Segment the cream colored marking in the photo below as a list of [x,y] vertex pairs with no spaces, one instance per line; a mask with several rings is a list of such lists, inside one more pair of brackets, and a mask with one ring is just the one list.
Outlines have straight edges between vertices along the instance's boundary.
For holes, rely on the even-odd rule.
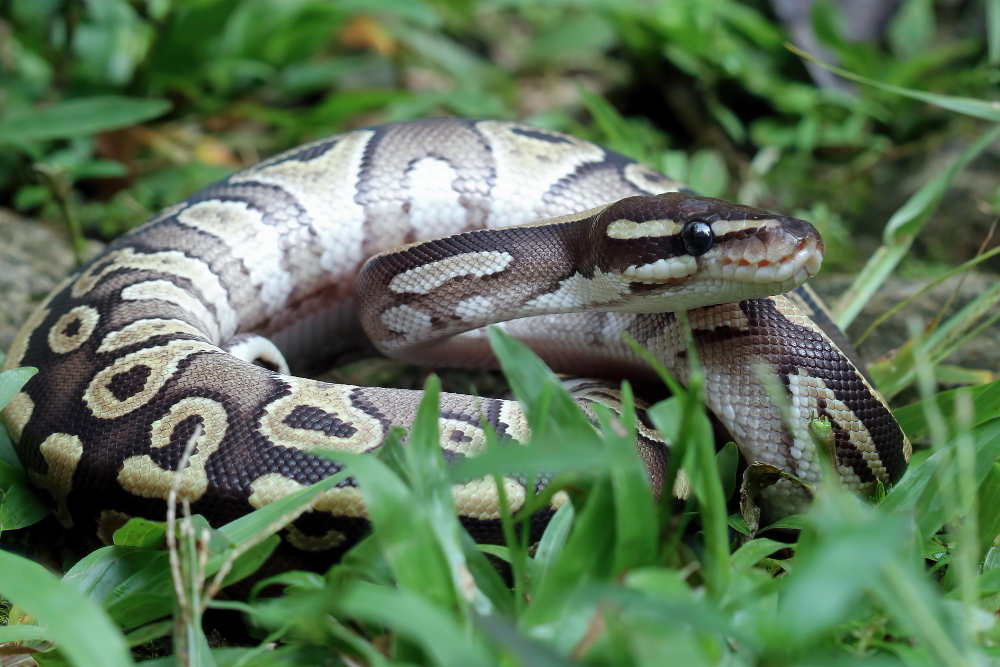
[[565,491],[561,490],[552,495],[550,502],[550,508],[557,510],[563,506],[565,502],[569,500],[569,495]]
[[110,509],[106,509],[101,511],[97,520],[97,535],[104,545],[109,545],[113,544],[113,536],[115,532],[126,524],[132,517],[120,511]]
[[[100,317],[96,309],[85,305],[80,305],[63,314],[49,330],[47,339],[50,349],[57,354],[66,354],[77,349],[89,339],[98,324]],[[79,322],[79,327],[77,333],[73,335],[65,335],[64,331],[72,322]]]
[[125,300],[157,300],[175,304],[203,324],[206,330],[204,334],[208,336],[211,342],[217,343],[221,341],[223,335],[215,316],[205,307],[203,303],[189,292],[166,280],[152,280],[131,285],[122,290],[121,297]]
[[626,180],[638,189],[649,194],[658,194],[678,191],[681,186],[678,182],[668,178],[659,172],[641,163],[628,163],[623,170]]
[[77,436],[63,433],[53,433],[42,442],[39,449],[47,465],[47,471],[44,475],[31,470],[28,471],[28,476],[35,485],[47,490],[56,502],[56,509],[54,513],[62,526],[69,528],[74,524],[65,501],[72,489],[72,479],[83,453],[83,443]]
[[[795,373],[790,374],[788,380],[792,406],[802,424],[808,424],[819,411],[819,398],[825,401],[825,413],[834,424],[847,434],[851,445],[862,453],[862,457],[869,469],[877,479],[888,482],[888,475],[870,434],[859,417],[854,413],[848,405],[837,398],[834,392],[819,378],[810,376],[805,369],[798,368]],[[857,474],[848,466],[839,465],[842,477]]]
[[463,300],[458,303],[455,308],[455,314],[462,319],[466,321],[473,321],[486,318],[493,309],[494,305],[493,299],[487,297],[482,295],[477,295],[467,299]]
[[266,315],[272,315],[283,309],[294,287],[293,276],[282,267],[282,235],[277,227],[265,223],[261,212],[250,207],[246,202],[214,200],[196,203],[178,214],[177,223],[202,231],[223,241],[234,257],[240,260],[251,284],[258,290]]
[[203,339],[207,342],[205,335],[197,328],[179,319],[148,318],[133,321],[121,329],[107,333],[97,351],[99,353],[105,353],[110,352],[143,342],[155,336],[183,334],[191,335]]
[[16,444],[20,443],[23,430],[31,418],[35,407],[33,402],[29,395],[22,390],[14,396],[0,413],[3,418],[12,441]]
[[[165,415],[153,423],[151,429],[152,447],[159,448],[169,445],[175,428],[186,419],[196,416],[201,417],[201,430],[187,467],[180,472],[162,468],[147,454],[137,455],[125,459],[117,477],[118,484],[126,491],[139,497],[167,499],[175,479],[179,476],[178,499],[194,502],[203,496],[208,486],[208,479],[205,470],[208,458],[216,451],[224,438],[228,427],[227,413],[224,406],[217,401],[204,397],[188,397],[175,402]],[[187,443],[181,442],[182,448]]]
[[[84,403],[95,417],[103,419],[113,419],[130,413],[149,402],[174,375],[181,361],[194,354],[209,352],[221,352],[218,347],[198,341],[184,340],[173,340],[163,345],[139,350],[117,359],[109,366],[101,370],[91,381],[83,397]],[[122,401],[118,400],[107,386],[114,376],[140,366],[148,367],[150,371],[141,390]]]
[[[311,510],[326,512],[336,516],[358,518],[370,518],[360,490],[356,487],[336,487],[318,495],[311,503]],[[248,500],[253,507],[258,509],[305,487],[305,485],[276,473],[268,473],[251,482],[252,492]]]
[[638,266],[630,266],[622,271],[623,275],[645,281],[653,281],[683,278],[698,272],[698,259],[689,255],[680,255],[675,257],[660,259],[654,262]]
[[414,162],[406,173],[402,187],[408,195],[408,216],[415,238],[422,239],[433,239],[449,235],[467,226],[468,210],[462,205],[461,194],[452,186],[460,176],[447,161],[436,157],[425,157]]
[[711,331],[721,327],[745,330],[749,327],[749,320],[744,312],[736,304],[728,303],[689,311],[688,314],[690,323],[693,330]]
[[365,233],[365,215],[363,206],[355,202],[356,187],[365,150],[374,133],[369,130],[359,130],[335,137],[333,145],[317,158],[305,161],[284,159],[289,155],[316,145],[330,143],[330,139],[299,147],[231,177],[231,183],[254,182],[276,186],[288,193],[303,207],[310,218],[322,249],[320,264],[331,282],[353,274],[364,258],[362,249]]
[[392,332],[404,335],[406,340],[416,340],[427,336],[432,331],[432,323],[430,315],[405,304],[387,309],[381,315],[382,322]]
[[501,402],[499,421],[507,425],[504,435],[505,435],[521,443],[527,443],[530,438],[530,428],[526,416],[517,401],[509,400]]
[[253,363],[259,359],[272,364],[280,374],[290,374],[290,370],[287,362],[275,344],[267,338],[257,335],[251,335],[235,344],[228,344],[223,348],[228,353],[246,362]]
[[389,290],[398,293],[426,294],[439,287],[454,278],[471,275],[478,278],[504,271],[513,260],[513,256],[507,252],[495,251],[484,251],[459,254],[434,262],[417,266],[393,277],[389,284]]
[[[330,384],[288,376],[281,379],[290,385],[290,394],[274,401],[266,406],[260,420],[259,432],[270,440],[274,445],[306,451],[316,449],[364,453],[378,446],[384,438],[384,430],[379,420],[352,405],[350,401],[351,386]],[[326,434],[318,430],[292,427],[284,422],[297,407],[316,407],[332,415],[356,431],[353,435],[346,437]]]
[[780,226],[779,222],[773,219],[759,220],[748,220],[717,220],[710,225],[714,236],[719,237],[731,232],[742,231],[748,229],[761,229]]
[[610,223],[606,230],[607,236],[614,239],[636,239],[640,238],[673,236],[680,233],[684,226],[670,220],[655,220],[638,223],[627,219],[620,219]]
[[[544,209],[544,194],[562,179],[571,177],[582,165],[604,161],[606,152],[594,145],[566,135],[549,133],[567,140],[564,142],[551,142],[517,134],[512,130],[517,129],[538,132],[536,128],[499,121],[480,121],[475,127],[487,139],[495,164],[496,175],[491,197],[492,204],[487,226],[492,227],[516,225],[546,217],[552,214]],[[588,201],[584,198],[579,203],[584,207],[606,202]]]
[[622,296],[629,293],[629,280],[613,273],[605,274],[595,270],[594,279],[589,279],[577,273],[562,281],[556,291],[541,295],[525,303],[520,312],[527,313],[531,311],[549,311],[556,312],[602,304],[607,304],[620,300]]
[[27,351],[28,344],[32,335],[35,331],[47,318],[51,311],[44,307],[39,307],[28,319],[17,334],[8,351],[4,363],[0,366],[0,370],[9,370],[21,366],[24,357]]
[[[215,316],[208,319],[206,323],[217,322],[220,330],[219,335],[228,337],[234,334],[240,319],[228,300],[228,295],[217,274],[202,260],[188,256],[179,251],[159,251],[146,254],[138,253],[133,248],[125,248],[107,254],[93,267],[80,276],[73,285],[71,292],[74,298],[80,298],[93,289],[104,276],[116,270],[125,269],[171,274],[188,280],[214,310]],[[148,283],[166,282],[153,280]],[[104,260],[111,260],[110,265]]]
[[[456,507],[460,515],[482,520],[501,519],[498,491],[495,481],[492,477],[487,479],[472,480],[466,483],[453,485],[452,492]],[[511,514],[517,511],[524,505],[526,497],[525,488],[516,481],[504,476],[504,487]]]
[[[440,447],[449,451],[468,456],[474,456],[485,448],[486,444],[485,432],[481,428],[459,420],[444,418],[439,418],[440,440]],[[451,435],[457,432],[464,437],[459,440],[452,440]],[[464,439],[471,438],[471,440]]]

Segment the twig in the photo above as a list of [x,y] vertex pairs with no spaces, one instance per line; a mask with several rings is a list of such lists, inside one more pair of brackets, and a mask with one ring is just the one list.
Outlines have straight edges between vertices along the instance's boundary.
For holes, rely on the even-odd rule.
[[[177,599],[178,611],[176,622],[179,630],[194,621],[191,613],[191,603],[186,596],[182,569],[176,536],[177,496],[183,481],[183,472],[187,467],[197,442],[203,431],[199,423],[186,444],[177,468],[177,472],[173,478],[167,501],[167,536],[168,555],[173,585]],[[176,637],[180,645],[175,648],[175,653],[183,665],[189,664],[185,637],[186,633],[177,631]],[[184,506],[185,522],[181,529],[182,535],[186,532],[193,533],[189,504],[185,498]]]

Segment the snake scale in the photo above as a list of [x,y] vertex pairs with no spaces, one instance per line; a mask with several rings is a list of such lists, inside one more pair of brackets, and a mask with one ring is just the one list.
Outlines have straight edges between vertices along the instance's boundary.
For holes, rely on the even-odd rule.
[[[336,356],[362,341],[361,324],[377,347],[393,356],[430,363],[472,366],[492,363],[482,326],[504,319],[507,331],[530,345],[557,373],[649,376],[650,370],[621,340],[626,331],[684,380],[688,369],[683,332],[674,311],[687,310],[706,380],[706,401],[750,461],[767,462],[813,483],[819,478],[815,445],[786,430],[752,369],[759,361],[771,366],[789,393],[795,422],[824,415],[832,424],[837,468],[846,486],[863,492],[900,478],[912,451],[882,398],[850,360],[846,343],[812,293],[798,286],[820,266],[824,245],[809,223],[697,195],[646,166],[572,136],[508,122],[436,118],[355,130],[293,149],[232,175],[166,210],[116,242],[53,292],[24,325],[8,353],[4,368],[30,365],[40,370],[1,413],[21,461],[62,522],[107,540],[130,517],[164,518],[168,490],[179,475],[180,497],[218,526],[340,470],[311,449],[375,452],[392,425],[410,426],[421,395],[417,391],[329,384],[289,374]],[[334,559],[367,530],[366,505],[351,479],[326,493],[285,532],[283,546],[317,567]],[[529,434],[525,415],[516,401],[444,393],[441,398],[440,445],[447,461],[473,455],[485,445],[483,418],[501,435],[523,443]],[[480,479],[453,489],[462,524],[480,541],[501,540],[496,484]],[[657,492],[662,481],[667,446],[649,426],[640,425],[639,449]],[[766,508],[775,517],[801,510],[807,499],[796,485],[780,483],[766,490]],[[566,383],[588,415],[593,401],[614,405],[620,395],[601,384],[580,380]],[[503,480],[513,511],[526,499],[523,479]],[[188,467],[177,470],[184,445],[199,432]],[[558,493],[536,523],[541,526],[565,497]]]

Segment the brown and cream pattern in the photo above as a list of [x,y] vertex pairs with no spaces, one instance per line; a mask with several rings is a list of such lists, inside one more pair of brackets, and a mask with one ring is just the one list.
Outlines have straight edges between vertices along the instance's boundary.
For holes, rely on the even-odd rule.
[[[706,400],[750,460],[767,461],[812,481],[816,451],[785,430],[752,370],[762,362],[784,382],[800,422],[818,413],[833,423],[838,467],[846,483],[860,490],[899,478],[909,458],[909,446],[879,395],[824,328],[821,309],[810,295],[770,296],[796,287],[820,267],[823,243],[809,223],[698,196],[648,167],[571,136],[509,122],[439,119],[361,129],[314,142],[252,166],[170,208],[114,244],[53,293],[26,323],[11,347],[4,368],[33,365],[40,370],[1,414],[30,477],[46,493],[62,523],[86,526],[106,540],[128,516],[164,518],[166,490],[179,479],[182,497],[217,526],[341,470],[313,449],[375,452],[392,426],[411,426],[420,392],[319,383],[288,374],[359,343],[362,323],[377,346],[395,355],[437,363],[490,363],[480,326],[511,318],[504,327],[528,343],[559,372],[642,373],[643,366],[620,338],[628,331],[683,379],[687,368],[685,339],[673,311],[688,309],[702,366],[708,376]],[[335,558],[367,530],[364,492],[350,478],[325,494],[286,533],[287,545],[316,567]],[[446,461],[476,455],[485,445],[485,426],[519,443],[530,437],[526,416],[515,401],[448,394],[441,396],[440,445]],[[463,523],[477,540],[501,540],[497,483],[492,478],[455,485],[454,498]],[[659,494],[669,451],[641,410],[637,447]],[[580,381],[569,388],[592,421],[596,402],[618,410],[620,396],[613,386]],[[776,516],[801,508],[795,489],[775,487],[768,500]],[[527,497],[526,481],[508,477],[501,482],[515,511]],[[538,516],[538,526],[567,498],[560,492]],[[177,470],[185,446],[197,435],[188,467]],[[683,478],[672,492],[687,495]]]

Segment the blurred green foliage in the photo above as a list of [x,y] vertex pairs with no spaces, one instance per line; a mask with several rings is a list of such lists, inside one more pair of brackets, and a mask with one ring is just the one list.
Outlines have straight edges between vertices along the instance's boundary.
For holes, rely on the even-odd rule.
[[[886,196],[881,168],[951,138],[976,132],[969,122],[908,99],[865,87],[852,91],[816,88],[799,59],[782,47],[787,37],[765,0],[548,0],[365,0],[6,0],[0,3],[0,75],[4,79],[0,128],[0,193],[24,213],[78,225],[84,233],[110,239],[164,206],[243,165],[297,143],[361,125],[442,114],[518,119],[592,139],[648,162],[704,192],[809,217],[833,241],[827,266],[857,267],[852,235],[870,226],[872,213],[887,214],[904,194]],[[891,21],[883,44],[846,42],[840,14],[834,2],[819,2],[812,16],[816,37],[846,69],[886,83],[969,97],[987,97],[999,79],[988,59],[986,40],[967,25],[982,20],[983,8],[970,6],[935,15],[930,0],[907,0]],[[626,132],[613,127],[618,112],[625,117]]]

